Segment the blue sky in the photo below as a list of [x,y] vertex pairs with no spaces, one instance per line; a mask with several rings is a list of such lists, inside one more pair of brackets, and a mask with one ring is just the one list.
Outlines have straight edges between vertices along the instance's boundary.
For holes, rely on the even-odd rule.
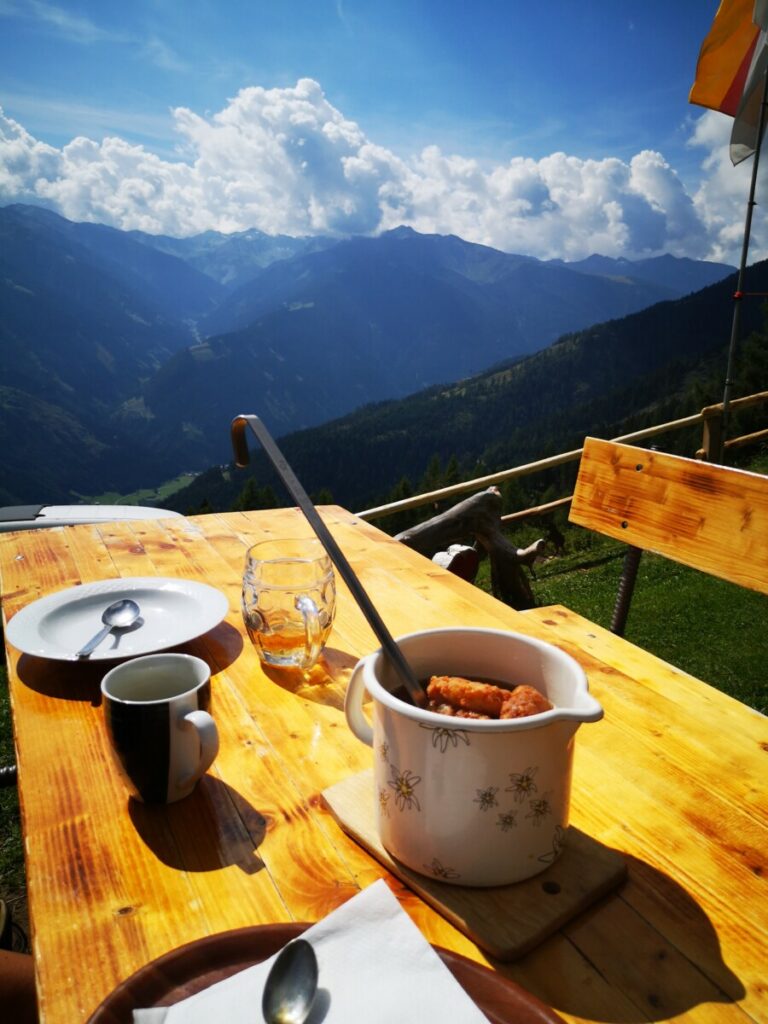
[[515,0],[270,0],[131,0],[0,0],[0,202],[39,202],[69,217],[173,234],[258,227],[272,233],[375,233],[399,222],[535,255],[577,258],[593,250],[634,258],[666,252],[734,261],[743,220],[747,170],[727,163],[728,119],[687,103],[700,45],[717,10],[717,0],[554,0],[536,5]]

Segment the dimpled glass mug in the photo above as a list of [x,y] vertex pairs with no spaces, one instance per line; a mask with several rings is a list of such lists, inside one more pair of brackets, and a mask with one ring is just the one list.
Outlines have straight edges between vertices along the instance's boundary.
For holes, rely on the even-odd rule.
[[245,626],[262,662],[269,666],[309,669],[315,664],[326,642],[334,621],[336,598],[335,578],[331,561],[319,540],[313,539],[281,539],[257,543],[247,550],[242,585],[242,610]]
[[[381,648],[361,660],[352,672],[345,703],[346,720],[357,737],[374,748],[374,780],[379,836],[386,851],[415,872],[449,883],[479,887],[511,884],[544,871],[562,852],[568,819],[574,734],[581,723],[600,720],[604,709],[589,693],[586,676],[577,662],[554,645],[515,633],[481,628],[446,628],[411,634],[396,640],[417,677],[426,681],[431,675],[449,675],[510,686],[529,684],[545,695],[554,708],[526,718],[486,720],[451,717],[405,703],[389,692],[398,686],[398,676]],[[365,692],[373,699],[373,727],[362,712]]]

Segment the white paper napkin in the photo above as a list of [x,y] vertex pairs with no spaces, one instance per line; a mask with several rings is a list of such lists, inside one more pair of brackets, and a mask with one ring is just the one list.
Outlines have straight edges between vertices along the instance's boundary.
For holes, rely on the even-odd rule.
[[[379,880],[303,933],[314,947],[319,967],[319,990],[307,1024],[392,1024],[396,1021],[423,1023],[438,1020],[443,1024],[488,1024],[486,1019],[401,907],[383,880]],[[228,1024],[252,1024],[262,1020],[261,1005],[263,986],[275,956],[243,971],[167,1009],[134,1010],[134,1024],[209,1024],[213,1021],[224,1021]]]

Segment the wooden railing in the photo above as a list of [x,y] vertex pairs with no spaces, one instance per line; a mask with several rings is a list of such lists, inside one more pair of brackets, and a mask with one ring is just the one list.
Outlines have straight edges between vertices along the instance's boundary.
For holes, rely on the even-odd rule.
[[[424,493],[358,512],[359,517],[371,521],[401,511],[418,507],[489,487],[508,480],[526,476],[579,460],[583,448],[573,450],[436,490]],[[715,454],[722,448],[724,452],[768,438],[768,428],[722,442],[723,403],[704,407],[696,414],[648,427],[610,440],[631,443],[698,424],[702,424],[702,442],[694,457],[706,461],[715,461]],[[571,495],[550,502],[503,516],[501,522],[511,522],[551,511],[570,503]],[[729,414],[739,409],[768,402],[768,390],[729,401]]]

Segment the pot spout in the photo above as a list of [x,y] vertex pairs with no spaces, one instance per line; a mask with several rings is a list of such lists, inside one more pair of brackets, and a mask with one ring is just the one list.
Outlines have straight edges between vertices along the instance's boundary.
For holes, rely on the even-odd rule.
[[556,706],[551,713],[550,721],[560,720],[573,722],[575,724],[594,722],[599,721],[604,715],[604,708],[588,691],[576,692],[574,701],[570,707]]

